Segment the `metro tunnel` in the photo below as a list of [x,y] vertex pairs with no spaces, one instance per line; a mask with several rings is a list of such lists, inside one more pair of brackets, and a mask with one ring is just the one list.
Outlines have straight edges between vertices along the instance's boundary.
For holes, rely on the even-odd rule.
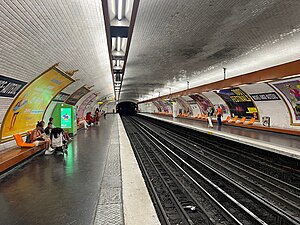
[[115,225],[236,225],[300,225],[300,81],[300,0],[245,1],[231,0],[208,1],[192,0],[79,0],[65,1],[43,0],[0,1],[0,224],[7,225],[61,225]]

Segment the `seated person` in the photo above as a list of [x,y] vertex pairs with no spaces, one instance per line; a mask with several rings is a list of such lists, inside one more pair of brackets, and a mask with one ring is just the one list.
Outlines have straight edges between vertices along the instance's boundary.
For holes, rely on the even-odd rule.
[[44,129],[46,130],[44,130],[46,135],[49,136],[50,136],[51,132],[51,131],[53,128],[53,124],[50,122],[49,122],[47,127]]
[[81,121],[78,117],[78,124],[83,124],[85,129],[87,129],[88,125],[89,126],[84,116]]
[[37,146],[44,144],[46,145],[46,150],[45,154],[48,155],[53,153],[54,151],[50,146],[50,140],[45,133],[42,133],[43,128],[43,124],[42,122],[38,122],[35,129],[32,132],[30,137],[31,143],[33,143]]
[[93,125],[94,121],[94,119],[91,114],[91,112],[88,112],[86,116],[86,121],[89,125]]

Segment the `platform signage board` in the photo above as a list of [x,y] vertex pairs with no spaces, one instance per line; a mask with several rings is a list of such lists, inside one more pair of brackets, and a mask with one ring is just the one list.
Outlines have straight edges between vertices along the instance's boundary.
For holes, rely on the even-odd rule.
[[232,115],[240,117],[252,118],[254,113],[256,113],[258,119],[258,112],[257,108],[251,98],[244,91],[237,87],[237,88],[226,89],[218,91],[215,92],[224,100],[228,107]]
[[52,67],[35,79],[29,84],[17,95],[12,103],[9,108],[3,120],[1,131],[1,141],[4,141],[9,138],[14,134],[19,133],[23,133],[29,130],[34,129],[37,122],[43,119],[45,111],[52,100],[59,92],[73,82],[75,81],[62,71],[56,67]]
[[0,75],[0,97],[5,97],[14,98],[17,94],[27,83],[22,81],[11,78],[4,76]]

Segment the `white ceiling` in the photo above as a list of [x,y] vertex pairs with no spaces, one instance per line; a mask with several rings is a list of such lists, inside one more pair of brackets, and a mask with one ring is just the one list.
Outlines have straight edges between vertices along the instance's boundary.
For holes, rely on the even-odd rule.
[[101,96],[113,93],[113,87],[104,22],[102,6],[100,0],[0,0],[0,74],[6,76],[26,81],[30,81],[54,64],[60,62],[59,67],[66,71],[71,70],[78,69],[80,70],[72,77],[81,79],[69,86],[64,92],[71,93],[83,85],[89,86],[94,85],[93,91],[101,91]]
[[141,100],[150,98],[169,93],[169,86],[172,92],[185,89],[188,79],[191,87],[223,79],[223,67],[227,67],[227,76],[231,77],[300,58],[300,0],[294,0],[157,0],[141,0],[138,11],[129,52],[120,100]]
[[[300,0],[295,0],[140,0],[139,6],[127,62],[120,100],[139,100],[150,98],[169,93],[170,86],[172,92],[185,89],[187,79],[192,87],[222,79],[223,75],[222,67],[226,67],[229,77],[260,69],[300,58]],[[69,86],[64,92],[71,93],[83,85],[94,86],[93,91],[101,91],[101,96],[113,94],[113,89],[111,72],[101,0],[1,0],[0,7],[0,74],[25,81],[30,81],[54,64],[60,61],[60,67],[64,70],[80,69],[73,77],[80,80]]]

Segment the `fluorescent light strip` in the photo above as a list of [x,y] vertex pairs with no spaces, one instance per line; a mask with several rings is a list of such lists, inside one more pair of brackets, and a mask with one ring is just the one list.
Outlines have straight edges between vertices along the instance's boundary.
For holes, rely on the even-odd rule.
[[122,20],[122,16],[123,18],[122,14],[123,2],[123,0],[118,0],[118,12],[117,17],[119,21]]
[[121,49],[121,37],[117,37],[117,51],[120,51]]
[[120,65],[120,60],[116,60],[116,64],[118,68]]

